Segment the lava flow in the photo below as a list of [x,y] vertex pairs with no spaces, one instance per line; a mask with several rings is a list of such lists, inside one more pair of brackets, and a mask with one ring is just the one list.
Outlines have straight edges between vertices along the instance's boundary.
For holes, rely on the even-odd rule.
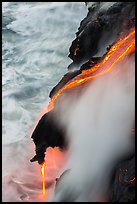
[[[128,35],[123,38],[119,40],[113,45],[112,45],[110,49],[101,62],[100,62],[96,64],[92,67],[87,70],[83,70],[82,73],[77,76],[62,87],[52,98],[48,106],[48,112],[54,108],[54,103],[55,101],[61,93],[65,90],[82,84],[92,79],[102,75],[110,71],[118,61],[135,50],[135,29],[133,28]],[[42,165],[41,174],[42,172],[42,184],[43,194],[44,196],[46,195],[45,180],[44,175],[45,161]]]
[[[135,50],[135,28],[133,28],[128,35],[118,41],[111,47],[109,51],[106,55],[104,59],[99,63],[95,65],[87,70],[83,70],[82,73],[77,76],[61,88],[52,98],[48,106],[48,111],[52,110],[54,107],[54,103],[55,101],[61,93],[65,90],[82,84],[90,80],[106,73],[110,71],[117,62],[122,58],[128,54],[129,54]],[[97,74],[96,71],[98,70],[102,67],[104,66],[105,64],[105,69],[103,69],[98,73]],[[93,74],[94,72],[96,74]],[[92,75],[90,75],[91,73],[92,73]]]
[[46,192],[45,181],[45,162],[41,165],[41,169],[42,181],[42,191],[44,198],[46,196]]

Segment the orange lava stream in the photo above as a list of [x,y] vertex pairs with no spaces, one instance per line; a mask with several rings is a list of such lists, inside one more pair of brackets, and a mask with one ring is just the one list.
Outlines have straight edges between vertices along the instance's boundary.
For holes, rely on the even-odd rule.
[[42,193],[44,197],[46,196],[46,192],[45,181],[45,162],[41,165],[41,169],[42,181]]
[[120,39],[112,46],[107,54],[107,56],[103,59],[104,60],[99,63],[95,65],[91,68],[87,70],[82,70],[82,73],[79,75],[83,75],[91,73],[97,71],[100,66],[105,64],[113,54],[114,52],[115,51],[121,46],[123,42],[127,40],[134,34],[135,34],[135,28],[133,28],[129,34],[122,39]]
[[[117,62],[122,58],[133,51],[134,51],[135,47],[135,29],[132,29],[130,33],[125,37],[122,39],[121,39],[112,46],[110,50],[102,61],[91,68],[87,70],[83,70],[83,72],[70,81],[61,88],[52,98],[48,106],[48,111],[52,110],[54,107],[54,103],[55,101],[61,93],[65,90],[82,84],[90,80],[106,73],[110,71]],[[102,68],[105,64],[105,68],[101,71],[98,73],[93,74],[95,75],[91,75],[87,76],[87,74],[91,74],[92,73],[100,68]]]
[[[92,67],[87,70],[83,70],[82,73],[77,76],[62,87],[52,98],[47,108],[48,112],[51,111],[54,107],[54,103],[55,101],[61,93],[65,90],[82,84],[92,79],[102,75],[110,71],[118,61],[135,50],[135,29],[131,29],[130,33],[122,39],[121,39],[114,44],[110,49],[102,61]],[[45,167],[45,162],[44,162],[41,167],[42,183],[42,188],[43,196],[46,196],[45,177],[45,171],[44,173]],[[100,72],[95,72],[98,71]],[[135,180],[134,178],[133,181]]]

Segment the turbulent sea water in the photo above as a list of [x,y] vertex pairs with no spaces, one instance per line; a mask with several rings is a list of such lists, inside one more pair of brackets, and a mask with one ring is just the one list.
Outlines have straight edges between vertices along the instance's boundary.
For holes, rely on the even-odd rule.
[[[58,82],[67,71],[67,67],[72,61],[68,58],[69,48],[81,21],[86,15],[87,11],[84,2],[3,2],[2,7],[2,100],[2,172],[2,196],[3,202],[23,201],[27,202],[36,201],[43,201],[41,194],[41,183],[40,170],[37,163],[33,164],[28,161],[35,155],[33,143],[31,139],[31,133],[32,127],[38,118],[40,112],[46,105],[49,101],[49,95],[50,91]],[[49,173],[47,177],[49,188],[52,187],[54,179],[52,175],[53,168],[51,163]]]

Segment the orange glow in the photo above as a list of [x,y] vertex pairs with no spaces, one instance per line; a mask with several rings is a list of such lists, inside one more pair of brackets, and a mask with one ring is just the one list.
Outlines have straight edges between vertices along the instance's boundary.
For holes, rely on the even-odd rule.
[[[111,71],[115,64],[121,60],[121,59],[129,54],[135,50],[135,29],[131,29],[130,33],[126,36],[115,43],[110,49],[102,61],[96,64],[92,67],[87,70],[82,70],[82,73],[77,76],[66,84],[54,95],[49,103],[48,108],[47,106],[46,112],[47,112],[51,111],[54,107],[54,103],[55,101],[62,92],[66,90],[77,86],[87,82],[94,78],[96,78],[102,75]],[[46,196],[45,177],[45,162],[44,162],[41,167],[42,183],[42,190],[44,198]],[[135,178],[131,180],[130,181],[130,182],[134,182]]]
[[45,181],[45,162],[41,165],[41,169],[42,181],[42,191],[44,198],[46,196],[46,192]]
[[[62,87],[52,98],[48,106],[48,111],[52,110],[54,107],[54,103],[55,101],[61,93],[65,90],[82,84],[92,79],[102,75],[110,71],[117,62],[125,56],[135,50],[135,29],[132,29],[130,33],[125,37],[122,39],[121,39],[112,46],[109,51],[106,55],[104,59],[99,63],[95,65],[87,70],[83,70],[82,73],[77,76]],[[93,73],[97,71],[100,71],[97,73]],[[92,72],[92,75],[88,75],[91,74]],[[105,68],[104,66],[105,64]]]
[[104,61],[102,61],[99,63],[95,65],[91,68],[87,70],[82,70],[82,73],[80,75],[88,74],[97,71],[100,66],[105,64],[110,58],[113,54],[114,52],[115,51],[121,46],[124,41],[128,40],[131,36],[135,34],[135,29],[132,29],[130,33],[125,37],[122,39],[121,39],[114,44],[110,49],[106,56],[103,60]]

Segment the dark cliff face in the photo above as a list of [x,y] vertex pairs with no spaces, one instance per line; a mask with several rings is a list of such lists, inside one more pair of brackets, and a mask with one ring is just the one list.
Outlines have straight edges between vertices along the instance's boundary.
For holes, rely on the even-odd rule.
[[[79,28],[76,34],[76,39],[73,41],[69,50],[70,52],[69,56],[73,61],[68,67],[69,72],[65,74],[59,83],[51,90],[50,95],[51,98],[56,94],[59,89],[76,76],[81,73],[82,70],[87,69],[95,64],[100,61],[107,50],[111,44],[112,44],[129,31],[130,28],[134,26],[135,22],[135,2],[117,2],[113,4],[108,6],[103,7],[103,2],[96,2],[88,7],[88,13],[86,17],[82,21]],[[31,161],[37,161],[41,164],[44,160],[45,155],[44,153],[47,147],[53,147],[58,146],[65,149],[68,145],[65,138],[65,132],[54,119],[53,116],[54,109],[53,111],[46,113],[41,119],[33,132],[32,137],[36,147],[36,154]],[[111,185],[110,187],[111,191],[111,202],[132,202],[135,200],[134,189],[134,182],[127,182],[126,176],[128,177],[128,181],[135,176],[135,171],[134,152],[132,158],[133,159],[129,159],[124,162],[120,162],[120,164],[115,169]],[[124,169],[129,169],[129,172],[123,173]],[[118,169],[123,169],[122,174]],[[121,178],[122,182],[118,179]]]
[[98,54],[99,55],[101,56],[103,47],[105,48],[104,51],[105,51],[108,45],[109,45],[118,39],[122,33],[126,33],[134,23],[135,11],[135,2],[118,2],[109,7],[101,7],[101,2],[95,2],[97,3],[93,5],[95,6],[90,7],[86,18],[80,23],[80,28],[79,26],[78,31],[76,34],[76,38],[72,43],[69,56],[73,61],[73,62],[69,67],[69,69],[77,67],[85,62],[90,58]]
[[115,168],[115,169],[113,177],[113,181],[111,185],[111,190],[112,192],[110,197],[113,203],[114,202],[134,202],[135,200],[135,164],[135,155],[132,155],[132,156],[123,161],[119,162],[119,163]]
[[104,7],[101,5],[106,2],[95,2],[92,6],[88,8],[88,13],[86,17],[81,21],[80,26],[77,33],[76,32],[76,37],[72,43],[69,49],[69,56],[73,61],[68,67],[69,72],[64,76],[58,84],[54,87],[50,93],[50,98],[66,83],[77,75],[80,74],[82,69],[87,69],[97,63],[100,58],[106,53],[109,46],[119,39],[121,37],[128,32],[131,27],[135,26],[135,2],[117,2],[108,7],[107,5]]

